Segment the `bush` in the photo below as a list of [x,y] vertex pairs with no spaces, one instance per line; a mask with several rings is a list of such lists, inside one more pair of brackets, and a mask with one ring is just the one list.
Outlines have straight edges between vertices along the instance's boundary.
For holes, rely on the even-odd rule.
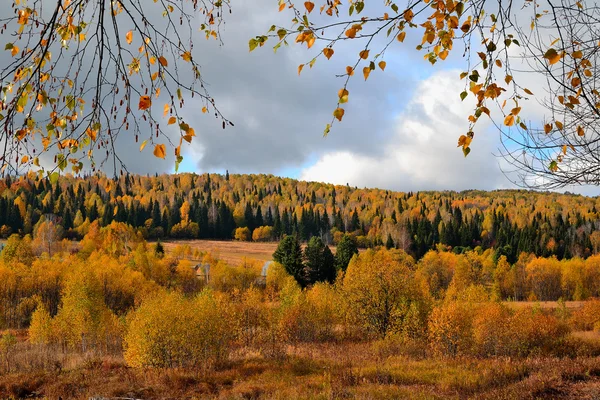
[[125,338],[125,360],[130,366],[137,367],[147,366],[160,367],[209,367],[225,359],[233,339],[231,311],[224,301],[208,289],[193,299],[186,299],[181,294],[171,293],[162,293],[145,301],[132,315]]
[[383,337],[390,333],[413,332],[423,331],[427,305],[421,293],[416,287],[413,274],[414,262],[412,258],[402,251],[382,249],[376,252],[371,250],[354,257],[350,263],[344,276],[341,288],[349,322],[354,325],[353,329],[360,328],[379,337]]

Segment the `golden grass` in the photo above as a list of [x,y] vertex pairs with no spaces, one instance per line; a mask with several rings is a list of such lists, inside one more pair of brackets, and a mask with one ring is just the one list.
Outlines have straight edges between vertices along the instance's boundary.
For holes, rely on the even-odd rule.
[[[528,308],[554,309],[559,307],[559,301],[505,301],[503,303],[504,305],[513,309]],[[566,301],[564,306],[568,309],[577,309],[583,306],[586,303],[583,301]]]
[[485,359],[466,358],[458,359],[419,359],[396,355],[382,356],[371,342],[346,342],[342,343],[308,344],[287,347],[287,356],[281,359],[272,359],[242,351],[219,369],[207,371],[187,369],[135,369],[127,367],[120,357],[91,355],[74,358],[62,370],[43,369],[0,375],[0,398],[15,398],[32,397],[73,399],[90,397],[155,399],[162,398],[265,399],[385,399],[396,398],[419,399],[458,399],[473,398],[496,399],[551,398],[596,398],[600,387],[600,358],[541,358],[513,359],[507,358]]
[[231,265],[237,265],[241,263],[244,258],[248,258],[263,261],[272,260],[272,255],[277,247],[277,243],[265,242],[251,242],[229,241],[201,240],[188,240],[184,241],[164,241],[163,245],[167,254],[172,252],[177,246],[184,245],[190,246],[192,252],[196,250],[203,252],[210,252],[213,256],[222,260]]

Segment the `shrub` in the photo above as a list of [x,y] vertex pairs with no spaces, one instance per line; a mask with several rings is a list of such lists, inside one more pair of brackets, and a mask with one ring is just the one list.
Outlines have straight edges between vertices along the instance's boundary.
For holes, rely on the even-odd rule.
[[125,360],[130,366],[137,367],[145,366],[162,367],[187,367],[196,366],[209,367],[221,361],[227,356],[233,337],[231,326],[231,311],[224,301],[210,290],[205,290],[195,298],[190,300],[177,293],[161,293],[145,301],[132,315],[125,338]]

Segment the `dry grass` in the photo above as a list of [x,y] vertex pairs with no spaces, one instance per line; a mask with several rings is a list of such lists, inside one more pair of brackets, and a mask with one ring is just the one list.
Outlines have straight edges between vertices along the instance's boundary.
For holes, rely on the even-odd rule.
[[[162,242],[166,252],[171,253],[177,246],[184,245],[189,245],[193,253],[196,250],[203,252],[209,252],[215,257],[222,260],[231,265],[238,265],[246,258],[262,261],[272,260],[272,256],[277,247],[278,242],[251,242],[229,241],[203,240],[176,240],[172,241],[166,241]],[[330,246],[331,251],[335,254],[336,246]],[[151,243],[152,247],[155,244]]]
[[[533,301],[504,301],[503,304],[508,307],[513,309],[530,308],[537,308],[549,310],[555,309],[559,307],[559,301],[543,301],[539,302]],[[583,301],[566,301],[564,306],[568,309],[577,309],[582,307],[586,303]]]
[[491,359],[417,359],[396,355],[381,356],[381,352],[374,351],[373,343],[307,344],[288,348],[284,359],[272,359],[250,354],[236,357],[217,370],[208,371],[175,369],[169,370],[128,368],[119,357],[79,356],[61,370],[43,369],[0,375],[0,398],[19,398],[30,397],[74,399],[91,397],[153,399],[201,398],[222,399],[374,399],[404,398],[413,399],[481,398],[486,399],[582,398],[594,399],[600,394],[600,358],[580,358],[570,359],[548,358],[516,359],[503,358]]
[[222,260],[231,265],[239,265],[245,257],[262,261],[272,260],[272,255],[277,247],[277,243],[226,241],[202,240],[187,240],[185,241],[164,241],[163,245],[167,253],[172,252],[178,245],[189,245],[192,251],[197,250],[203,252],[209,252],[214,256]]

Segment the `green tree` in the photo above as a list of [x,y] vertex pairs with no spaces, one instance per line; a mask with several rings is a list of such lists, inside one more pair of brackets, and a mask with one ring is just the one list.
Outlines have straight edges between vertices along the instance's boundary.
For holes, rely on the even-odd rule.
[[352,235],[345,234],[340,241],[337,246],[335,257],[335,265],[338,270],[345,271],[353,256],[358,253],[356,241]]
[[336,276],[335,259],[328,246],[324,244],[321,238],[314,236],[309,241],[304,251],[305,273],[306,284],[313,284],[317,282],[333,282]]
[[302,257],[302,250],[297,237],[292,235],[293,236],[285,236],[280,242],[276,250],[273,254],[273,260],[283,265],[287,273],[292,276],[303,287],[305,283],[304,267]]

